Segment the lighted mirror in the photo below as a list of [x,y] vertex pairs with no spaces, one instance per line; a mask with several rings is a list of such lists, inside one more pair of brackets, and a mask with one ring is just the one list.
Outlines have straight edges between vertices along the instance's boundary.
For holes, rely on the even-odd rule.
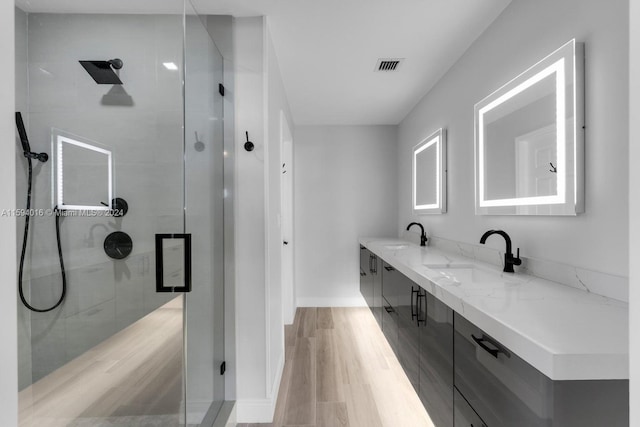
[[478,103],[475,108],[476,214],[523,215],[575,215],[584,211],[583,191],[584,137],[583,70],[583,45],[572,40]]
[[443,129],[439,129],[434,133],[423,140],[413,148],[412,177],[412,200],[414,213],[423,214],[442,213],[446,212],[446,133]]
[[113,198],[113,178],[112,173],[113,167],[112,152],[96,143],[87,139],[54,130],[53,135],[53,141],[55,156],[55,187],[53,205],[63,210],[110,210]]

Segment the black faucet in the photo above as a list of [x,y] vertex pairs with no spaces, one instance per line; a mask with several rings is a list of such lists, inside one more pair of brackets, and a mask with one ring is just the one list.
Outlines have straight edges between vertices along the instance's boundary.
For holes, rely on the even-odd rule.
[[413,222],[409,224],[406,229],[407,231],[414,225],[416,225],[420,227],[421,231],[421,235],[420,237],[421,241],[420,246],[426,246],[426,243],[428,239],[424,230],[424,228],[421,223]]
[[501,235],[505,239],[506,243],[506,250],[504,258],[504,267],[503,271],[505,272],[514,273],[513,265],[521,265],[521,260],[519,257],[519,247],[517,250],[517,255],[515,258],[512,253],[512,245],[511,240],[508,234],[501,230],[489,230],[483,234],[480,240],[480,244],[485,244],[486,240],[490,235],[497,234]]

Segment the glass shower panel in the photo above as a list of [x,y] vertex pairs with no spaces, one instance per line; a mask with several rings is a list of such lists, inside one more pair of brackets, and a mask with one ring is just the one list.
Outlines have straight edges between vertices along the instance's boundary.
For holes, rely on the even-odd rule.
[[[58,175],[64,180],[63,205],[70,205],[60,218],[60,245],[66,271],[67,293],[61,306],[48,312],[31,312],[19,300],[20,426],[176,426],[185,424],[184,329],[184,300],[182,292],[156,292],[156,235],[185,233],[185,178],[183,73],[184,37],[183,0],[176,0],[176,15],[143,15],[26,13],[16,8],[17,106],[23,115],[32,150],[50,154],[48,163],[34,161],[32,206],[45,211],[31,216],[22,284],[26,299],[36,307],[50,307],[60,295],[62,279],[55,228]],[[120,58],[125,66],[116,71],[123,85],[97,84],[77,61]],[[167,253],[167,282],[185,278],[182,249],[175,249],[176,254]],[[25,206],[28,182],[26,160],[17,148],[18,206]],[[92,141],[104,152],[79,150],[80,145],[68,144],[59,153],[55,139],[61,132],[80,141]],[[203,174],[192,181],[209,180],[211,164],[197,164],[205,157],[195,157],[187,167]],[[214,236],[212,220],[196,216],[187,219],[194,233],[208,221]],[[111,188],[104,182],[110,170],[100,162],[107,151],[112,165]],[[129,206],[125,216],[114,216],[109,208],[121,208],[119,198]],[[24,217],[18,223],[18,240],[22,244]],[[196,249],[214,251],[208,239]],[[213,136],[213,129],[201,129],[203,139]],[[193,131],[187,144],[193,148]],[[215,152],[208,145],[205,155]],[[66,161],[59,157],[66,150]],[[56,167],[67,167],[57,174]]]
[[224,400],[224,155],[223,96],[220,86],[223,82],[223,58],[210,36],[207,16],[198,16],[187,1],[185,57],[185,136],[186,232],[193,235],[193,290],[186,297],[187,419],[187,423],[199,425],[204,420],[213,420]]

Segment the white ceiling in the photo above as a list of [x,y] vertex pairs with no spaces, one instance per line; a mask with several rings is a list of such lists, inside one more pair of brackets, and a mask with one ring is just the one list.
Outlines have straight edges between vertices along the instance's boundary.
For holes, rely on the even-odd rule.
[[[296,125],[398,124],[512,0],[192,0],[200,14],[227,14],[237,16],[267,15],[271,34],[281,70],[284,85]],[[18,0],[16,4],[28,11],[95,13],[176,13],[183,2],[176,0]],[[378,58],[406,58],[397,71],[389,73],[373,72]]]

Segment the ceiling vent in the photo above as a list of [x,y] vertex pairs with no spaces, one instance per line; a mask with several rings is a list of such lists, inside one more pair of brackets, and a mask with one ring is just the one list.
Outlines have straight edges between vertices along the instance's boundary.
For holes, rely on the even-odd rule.
[[374,71],[386,72],[397,71],[399,67],[404,60],[403,58],[380,58],[377,62]]

